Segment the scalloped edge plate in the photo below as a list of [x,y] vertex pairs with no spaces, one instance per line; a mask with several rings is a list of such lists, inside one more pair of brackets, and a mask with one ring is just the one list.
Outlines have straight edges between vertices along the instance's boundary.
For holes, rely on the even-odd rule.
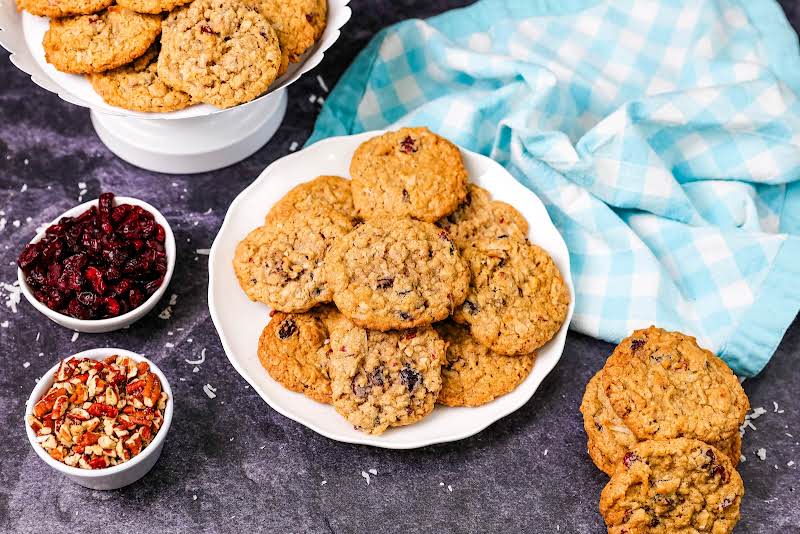
[[0,1],[0,45],[11,53],[10,60],[17,68],[30,75],[32,81],[41,87],[56,94],[65,101],[104,113],[142,119],[178,119],[207,116],[233,109],[241,109],[269,96],[273,93],[290,85],[321,62],[325,52],[339,39],[341,29],[351,17],[350,0],[328,0],[328,23],[319,41],[308,51],[301,62],[290,64],[288,71],[271,85],[267,92],[252,101],[228,109],[219,109],[207,104],[200,104],[173,112],[159,113],[135,112],[106,104],[94,90],[85,76],[62,73],[45,61],[42,39],[49,26],[49,18],[37,17],[27,12],[18,12],[14,0]]
[[513,204],[527,219],[534,232],[529,233],[530,240],[548,251],[555,261],[570,289],[571,301],[566,321],[553,339],[537,351],[537,359],[531,374],[512,392],[480,407],[436,407],[431,415],[412,425],[391,429],[379,437],[357,431],[329,405],[318,403],[302,395],[285,389],[268,375],[260,365],[256,352],[260,333],[269,320],[269,307],[249,300],[239,286],[232,267],[235,246],[252,229],[263,224],[263,218],[272,205],[294,186],[325,173],[349,177],[350,158],[359,143],[384,132],[374,131],[357,135],[330,138],[282,158],[269,165],[253,183],[238,195],[231,205],[212,246],[209,259],[209,310],[225,351],[232,365],[271,407],[283,415],[333,440],[393,449],[407,449],[463,439],[475,434],[524,405],[560,359],[573,312],[575,299],[567,247],[539,198],[513,178],[502,166],[485,156],[460,149],[471,180],[489,190],[494,198]]

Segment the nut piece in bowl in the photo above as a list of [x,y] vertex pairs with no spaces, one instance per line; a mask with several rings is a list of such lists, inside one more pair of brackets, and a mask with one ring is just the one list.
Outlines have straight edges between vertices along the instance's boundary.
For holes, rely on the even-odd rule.
[[147,203],[131,198],[119,198],[115,204],[113,193],[104,193],[98,200],[85,203],[65,213],[24,248],[18,259],[18,276],[22,292],[31,304],[58,324],[81,332],[105,332],[118,329],[133,323],[152,309],[163,294],[174,270],[175,254],[174,237],[165,218]]
[[80,485],[94,489],[115,489],[136,481],[149,471],[159,457],[173,414],[172,393],[165,376],[153,363],[134,353],[120,349],[104,348],[85,351],[64,360],[55,366],[38,382],[26,406],[25,422],[28,438],[37,454],[52,467]]

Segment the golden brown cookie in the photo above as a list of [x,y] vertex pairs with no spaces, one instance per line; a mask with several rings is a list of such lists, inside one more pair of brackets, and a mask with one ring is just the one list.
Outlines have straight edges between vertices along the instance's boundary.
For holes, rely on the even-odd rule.
[[298,213],[285,220],[278,220],[253,230],[237,245],[233,263],[238,281],[249,298],[267,304],[277,310],[287,312],[305,312],[318,304],[331,301],[332,291],[323,276],[323,263],[329,247],[336,239],[345,236],[353,226],[351,220],[335,212],[325,212],[316,214]]
[[113,4],[114,0],[17,0],[17,5],[19,9],[23,9],[34,15],[53,18],[59,18],[77,15],[91,14],[99,12]]
[[336,176],[319,176],[313,180],[301,184],[293,188],[272,207],[266,217],[266,222],[287,217],[296,212],[305,212],[323,210],[331,210],[336,211],[348,217],[353,217],[355,213],[349,180]]
[[163,23],[162,49],[157,66],[158,75],[168,84],[191,95],[193,99],[222,108],[228,108],[251,100],[263,94],[277,76],[281,61],[277,35],[266,19],[253,8],[244,3],[225,0],[197,0],[172,12]]
[[465,198],[467,175],[458,147],[425,128],[404,128],[372,138],[361,144],[354,153],[350,167],[354,203],[359,215],[366,219],[383,216],[410,217],[429,222],[434,222],[454,211]]
[[640,440],[685,437],[699,439],[708,443],[716,443],[733,438],[738,432],[749,406],[748,400],[739,382],[725,363],[709,351],[698,346],[694,337],[651,327],[645,330],[638,330],[619,344],[607,362],[602,375],[602,385],[614,410]]
[[158,55],[161,46],[156,41],[145,54],[128,64],[105,72],[90,74],[88,78],[96,92],[109,104],[131,110],[146,112],[166,112],[182,109],[192,104],[191,97],[184,92],[173,89],[165,84],[157,75],[156,70]]
[[469,324],[472,335],[482,344],[501,354],[510,355],[529,353],[542,346],[554,336],[565,320],[569,305],[570,293],[558,269],[550,256],[541,248],[528,242],[509,237],[497,239],[481,239],[464,249],[463,255],[469,266],[472,277],[468,294],[464,303],[453,316],[457,322]]
[[668,440],[653,440],[640,443],[627,453],[601,494],[600,511],[608,527],[608,532],[614,534],[693,534],[701,532],[723,534],[731,533],[739,519],[741,502],[744,492],[743,481],[726,456],[717,449],[697,440],[680,438]]
[[117,3],[122,6],[140,13],[147,13],[156,14],[164,12],[171,11],[176,8],[192,1],[193,0],[117,0]]
[[448,406],[480,406],[512,391],[529,375],[534,365],[536,354],[532,353],[515,356],[504,356],[496,353],[478,343],[470,334],[467,328],[448,320],[436,324],[435,329],[442,339],[447,343],[446,362],[442,370],[442,386],[437,403]]
[[[331,389],[327,366],[329,343],[327,326],[321,309],[315,309],[308,312],[293,314],[275,313],[263,331],[259,339],[258,352],[259,361],[271,377],[289,390],[302,393],[316,401],[329,404],[331,400]],[[335,311],[327,310],[323,313],[335,313]]]
[[302,54],[320,38],[326,26],[327,20],[327,0],[249,0],[276,30],[278,37],[282,54],[291,62],[296,62],[300,61]]
[[161,18],[156,15],[141,14],[122,7],[114,5],[99,13],[54,19],[50,21],[50,26],[43,39],[46,60],[60,71],[78,74],[100,72],[112,69],[130,62],[144,54],[161,33]]
[[358,325],[383,331],[427,325],[445,318],[464,300],[469,282],[469,273],[455,246],[446,233],[433,224],[409,219],[378,218],[365,222],[331,246],[325,261],[325,277],[333,293],[333,299],[341,312]]
[[464,200],[453,213],[439,220],[436,224],[447,231],[458,247],[462,250],[476,240],[484,238],[494,238],[513,237],[524,240],[528,234],[528,223],[522,214],[509,204],[499,201],[493,201],[488,191],[474,184],[467,184],[467,194]]
[[403,331],[383,332],[367,330],[351,324],[346,327],[335,328],[331,335],[331,354],[328,366],[331,379],[333,404],[337,411],[359,430],[373,434],[382,434],[387,428],[411,424],[423,418],[432,411],[442,385],[441,366],[445,359],[445,344],[431,327]]

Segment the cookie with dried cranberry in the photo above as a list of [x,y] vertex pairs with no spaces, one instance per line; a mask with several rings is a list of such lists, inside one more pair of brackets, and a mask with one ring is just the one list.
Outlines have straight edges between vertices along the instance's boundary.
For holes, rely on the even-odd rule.
[[301,60],[302,55],[320,38],[326,26],[327,18],[327,0],[249,0],[276,30],[278,37],[282,54],[291,62],[295,63]]
[[453,212],[466,196],[467,173],[458,146],[424,128],[403,128],[370,139],[359,146],[352,157],[350,168],[354,203],[359,215],[366,219],[384,216],[407,217],[433,222]]
[[742,480],[727,457],[717,449],[698,440],[680,438],[667,440],[652,440],[639,443],[628,452],[601,493],[600,511],[608,527],[608,532],[615,534],[649,533],[660,534],[687,534],[701,532],[724,534],[732,532],[740,517],[740,506],[744,491]]
[[77,15],[91,14],[99,12],[113,4],[115,0],[17,0],[17,5],[19,9],[23,9],[34,15],[53,18],[59,18]]
[[93,73],[88,76],[90,82],[95,90],[103,99],[108,104],[131,110],[146,112],[166,112],[182,109],[192,104],[191,98],[188,94],[174,89],[165,84],[158,76],[156,70],[160,45],[157,41],[146,53],[129,64],[101,73]]
[[341,312],[358,325],[383,331],[428,325],[445,318],[464,300],[469,282],[469,272],[456,247],[445,231],[430,223],[409,219],[379,218],[363,223],[345,237],[336,241],[328,253],[325,264],[326,280],[333,292],[334,301]]
[[436,324],[434,328],[447,345],[446,354],[446,362],[442,369],[442,387],[437,403],[448,406],[480,406],[512,391],[529,375],[534,365],[536,354],[532,353],[515,356],[504,356],[493,352],[476,341],[471,335],[466,327],[448,320]]
[[749,402],[737,378],[723,361],[709,351],[698,346],[694,337],[653,327],[636,331],[617,346],[607,362],[601,379],[603,388],[614,410],[640,440],[685,437],[699,439],[708,443],[716,443],[733,438],[738,432],[749,406]]
[[372,434],[382,434],[387,428],[407,425],[420,420],[432,411],[442,386],[441,367],[445,359],[445,343],[431,327],[401,331],[383,332],[363,329],[350,323],[347,327],[335,328],[331,335],[331,355],[328,365],[332,388],[332,401],[335,409],[359,430]]
[[453,315],[457,322],[469,324],[472,335],[483,345],[500,354],[511,355],[530,353],[550,340],[560,328],[566,318],[570,299],[570,293],[558,269],[549,254],[539,247],[527,241],[508,237],[493,239],[480,239],[464,249],[463,255],[471,270],[471,281],[468,294],[462,306]]
[[[587,447],[591,458],[597,467],[609,475],[613,474],[617,466],[627,452],[640,441],[614,411],[602,385],[602,378],[603,370],[599,370],[592,378],[587,385],[580,409],[583,416],[584,426],[588,439]],[[711,444],[726,454],[735,467],[738,463],[741,453],[741,438],[738,432],[731,438]]]
[[474,184],[467,184],[467,194],[464,200],[453,213],[439,220],[436,224],[447,231],[451,237],[462,250],[476,240],[484,238],[494,238],[513,237],[524,240],[528,234],[528,223],[522,214],[509,204],[499,201],[493,201],[489,192]]
[[290,216],[296,212],[303,212],[325,210],[332,210],[351,218],[355,212],[349,180],[336,176],[319,176],[313,180],[301,184],[293,188],[285,195],[271,208],[266,217],[266,222]]
[[275,313],[263,331],[259,339],[258,352],[259,361],[272,378],[280,383],[289,390],[302,393],[316,401],[329,404],[331,400],[331,389],[327,366],[329,354],[329,341],[327,325],[325,319],[329,319],[338,312],[328,307],[314,309],[308,312],[287,314],[280,312]]
[[276,31],[255,8],[243,2],[231,2],[227,0],[196,0],[189,4],[172,11],[163,23],[162,49],[158,60],[157,73],[167,84],[190,95],[194,99],[223,109],[250,101],[264,93],[277,76],[281,63],[281,54]]
[[79,74],[100,72],[112,69],[130,62],[144,54],[155,41],[161,32],[161,17],[157,15],[141,14],[117,5],[113,5],[104,11],[94,14],[52,19],[43,39],[46,60],[60,71]]
[[331,301],[332,291],[323,276],[323,264],[330,245],[347,234],[352,227],[352,220],[338,213],[330,211],[314,214],[298,213],[286,219],[278,220],[253,230],[237,245],[233,262],[234,269],[240,285],[251,300],[265,303],[275,309],[284,312],[304,312],[318,304]]

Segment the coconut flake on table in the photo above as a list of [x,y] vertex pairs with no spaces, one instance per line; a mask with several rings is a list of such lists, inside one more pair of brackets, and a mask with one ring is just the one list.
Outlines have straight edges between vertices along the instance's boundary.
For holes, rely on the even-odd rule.
[[30,366],[30,362],[27,362],[27,361],[23,363],[23,368],[28,368]]
[[86,182],[78,182],[79,194],[78,198],[78,202],[82,202],[84,196],[87,192],[88,191]]
[[450,493],[451,491],[452,493],[453,489],[451,485],[447,485],[447,488]]
[[79,334],[78,332],[74,332],[72,336],[71,341],[74,343],[79,338]]
[[756,452],[757,455],[761,461],[765,461],[766,457],[766,449],[764,448],[759,448]]
[[217,396],[215,393],[218,389],[213,387],[209,384],[204,384],[203,389],[204,393],[208,396],[209,399],[213,399]]
[[19,285],[19,281],[16,281],[10,284],[5,282],[0,285],[0,290],[5,293],[5,305],[14,313],[18,312],[17,306],[21,300],[21,289]]
[[207,348],[203,348],[201,351],[199,360],[193,360],[185,359],[185,362],[190,365],[200,365],[204,363],[205,362],[206,352]]
[[327,480],[322,480],[320,485],[325,485],[327,484]]
[[28,187],[26,183],[24,183],[21,188],[20,191],[22,193],[26,192],[28,188]]
[[172,343],[170,342],[166,342],[168,343],[165,343],[165,347],[168,348],[173,348],[176,346]]
[[330,91],[329,90],[328,87],[323,78],[319,75],[317,75],[316,78],[320,86],[326,93]]
[[197,250],[196,248],[196,253],[200,255],[210,255],[210,249],[206,248],[198,248]]
[[373,475],[377,475],[378,474],[376,469],[372,468],[373,469],[369,469],[368,472]]
[[294,141],[293,141],[290,146],[289,148],[290,152],[292,152],[296,151],[299,146],[298,142]]
[[[0,231],[4,230],[6,226],[7,222],[7,220],[5,217],[1,217],[3,218],[0,218]],[[38,234],[38,230],[37,228],[37,232]]]
[[367,472],[362,470],[361,472],[361,476],[365,479],[367,485],[371,484],[370,483],[370,476]]

